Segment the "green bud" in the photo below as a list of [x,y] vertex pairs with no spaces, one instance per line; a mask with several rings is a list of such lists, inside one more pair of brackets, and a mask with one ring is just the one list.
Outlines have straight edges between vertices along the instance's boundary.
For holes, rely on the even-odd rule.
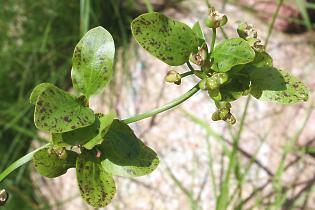
[[218,110],[216,111],[212,114],[212,119],[213,121],[217,121],[221,120],[220,115]]
[[256,38],[248,38],[247,41],[252,48],[257,52],[263,52],[265,51],[265,47],[262,43],[261,40],[260,40]]
[[226,120],[228,116],[230,113],[230,109],[226,108],[221,108],[223,109],[219,109],[219,113],[220,119],[225,120]]
[[220,86],[226,83],[229,79],[229,78],[228,74],[224,73],[217,73],[215,74],[210,78],[214,78],[212,79],[216,80],[217,84],[221,85]]
[[206,86],[208,90],[214,90],[218,89],[219,85],[217,82],[218,81],[214,78],[210,77],[211,78],[207,78],[206,81]]
[[170,83],[174,83],[178,85],[181,83],[181,76],[178,72],[174,70],[170,70],[165,77],[165,81]]
[[6,205],[5,204],[7,201],[9,197],[9,194],[5,191],[7,190],[1,189],[0,192],[0,206]]
[[217,89],[213,90],[208,90],[208,93],[211,98],[215,101],[221,101],[222,100],[222,96],[219,90],[220,89]]
[[227,16],[221,13],[220,13],[213,8],[215,7],[210,7],[209,10],[208,20],[207,18],[205,24],[210,28],[217,28],[225,25],[227,22],[228,21]]
[[237,32],[240,37],[244,39],[253,38],[257,38],[258,35],[256,30],[255,29],[253,25],[245,23],[242,23],[238,26],[237,31]]
[[232,125],[236,123],[236,119],[230,112],[224,121],[226,121],[228,123]]

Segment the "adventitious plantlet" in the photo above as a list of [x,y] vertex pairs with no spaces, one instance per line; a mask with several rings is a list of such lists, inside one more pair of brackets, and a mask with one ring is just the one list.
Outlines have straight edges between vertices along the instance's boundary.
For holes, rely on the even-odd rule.
[[[116,188],[113,176],[133,177],[146,175],[155,170],[159,163],[158,155],[143,143],[134,133],[128,124],[148,118],[177,106],[192,96],[201,89],[208,93],[209,97],[217,107],[211,118],[215,121],[222,120],[233,125],[237,121],[231,112],[232,107],[230,102],[234,101],[245,95],[251,95],[261,100],[285,104],[293,104],[308,100],[309,91],[307,87],[295,77],[288,73],[273,66],[271,57],[265,50],[253,26],[243,23],[237,29],[239,37],[227,39],[215,45],[217,28],[224,26],[227,22],[227,17],[210,7],[209,15],[205,23],[212,31],[212,42],[208,45],[199,21],[191,28],[187,25],[158,13],[149,13],[141,15],[134,20],[131,27],[133,35],[139,44],[151,54],[172,67],[165,77],[166,81],[180,85],[183,79],[190,75],[194,75],[201,80],[189,91],[168,104],[139,115],[123,120],[117,119],[115,113],[95,113],[89,107],[89,97],[101,93],[109,82],[112,76],[112,67],[114,62],[115,48],[113,39],[109,32],[101,27],[94,28],[86,33],[75,48],[72,60],[73,65],[71,75],[74,88],[83,95],[75,97],[53,85],[46,82],[35,87],[30,97],[30,102],[35,105],[34,120],[36,128],[51,134],[51,139],[50,143],[28,154],[12,164],[5,171],[0,174],[0,182],[13,171],[32,159],[36,169],[41,175],[51,178],[65,174],[69,168],[76,168],[78,184],[82,198],[89,204],[95,208],[104,207],[111,202],[116,192]],[[190,71],[180,74],[174,68],[186,63]],[[4,204],[8,197],[6,190],[0,190],[0,205]],[[195,63],[195,69],[190,62]]]

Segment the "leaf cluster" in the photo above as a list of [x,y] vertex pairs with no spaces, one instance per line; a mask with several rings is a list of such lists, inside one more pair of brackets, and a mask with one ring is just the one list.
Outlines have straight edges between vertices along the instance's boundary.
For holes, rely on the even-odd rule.
[[116,118],[116,114],[112,112],[106,114],[96,113],[90,108],[88,98],[101,92],[111,80],[115,51],[114,41],[110,33],[100,26],[88,31],[75,48],[72,60],[73,65],[71,73],[74,88],[83,95],[76,97],[50,83],[42,83],[35,87],[30,97],[30,103],[35,104],[34,120],[36,127],[51,134],[51,141],[49,146],[36,152],[32,158],[36,169],[41,175],[51,178],[57,177],[66,173],[69,168],[76,168],[78,184],[82,198],[89,204],[96,208],[104,207],[111,202],[116,192],[116,188],[113,176],[136,177],[151,173],[160,164],[156,153],[139,139],[128,125]]

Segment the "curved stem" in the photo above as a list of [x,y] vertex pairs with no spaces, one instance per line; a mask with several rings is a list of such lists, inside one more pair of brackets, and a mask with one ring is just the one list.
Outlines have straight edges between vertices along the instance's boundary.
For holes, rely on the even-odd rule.
[[182,103],[188,99],[200,90],[199,85],[199,83],[196,85],[191,89],[183,95],[172,101],[160,107],[144,113],[127,119],[123,120],[124,123],[128,124],[136,122],[153,116],[165,111],[169,110],[169,109],[173,108]]
[[33,155],[38,151],[50,145],[49,144],[49,143],[45,145],[27,154],[21,158],[14,162],[0,174],[0,182],[4,180],[9,174],[21,166],[32,160]]
[[193,72],[196,70],[192,67],[192,66],[190,62],[188,61],[187,60],[186,64],[192,73]]

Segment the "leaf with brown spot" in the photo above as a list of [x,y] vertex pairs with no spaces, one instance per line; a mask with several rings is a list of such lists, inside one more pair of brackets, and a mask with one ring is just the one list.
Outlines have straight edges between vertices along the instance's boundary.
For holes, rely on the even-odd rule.
[[114,60],[115,50],[114,40],[109,32],[104,28],[99,26],[88,31],[79,42],[76,46],[73,54],[72,63],[73,64],[71,73],[73,85],[75,88],[89,98],[92,95],[98,94],[104,89],[111,79],[112,75],[112,68]]
[[87,107],[82,106],[76,99],[66,92],[52,85],[43,90],[37,98],[35,107],[34,120],[36,127],[42,130],[47,131],[53,133],[61,133],[73,130],[91,125],[95,121],[95,117],[93,111]]
[[77,153],[67,150],[66,150],[62,148],[52,147],[50,148],[45,148],[40,150],[34,154],[33,159],[34,164],[37,171],[43,176],[50,178],[52,178],[60,176],[66,173],[69,168],[74,168],[76,163]]
[[274,102],[284,104],[292,104],[307,101],[309,96],[309,90],[307,86],[297,78],[289,73],[272,67],[267,67],[263,68],[257,68],[251,71],[250,70],[251,90],[251,94],[256,98],[260,100]]
[[39,95],[48,88],[54,86],[53,84],[49,83],[42,83],[38,85],[33,89],[33,92],[32,90],[31,94],[29,99],[30,103],[35,105],[36,102]]
[[115,183],[112,175],[105,171],[101,164],[100,160],[96,156],[92,151],[84,151],[77,159],[76,167],[77,173],[77,179],[80,191],[81,196],[87,203],[95,208],[99,208],[106,207],[112,200],[115,195],[116,191]]
[[183,23],[178,21],[173,20],[167,17],[162,14],[154,12],[155,13],[148,13],[141,15],[135,19],[133,21],[131,25],[132,33],[137,42],[145,49],[154,56],[171,66],[178,66],[183,64],[189,60],[189,56],[192,52],[196,52],[198,47],[198,41],[194,33],[190,27]]

